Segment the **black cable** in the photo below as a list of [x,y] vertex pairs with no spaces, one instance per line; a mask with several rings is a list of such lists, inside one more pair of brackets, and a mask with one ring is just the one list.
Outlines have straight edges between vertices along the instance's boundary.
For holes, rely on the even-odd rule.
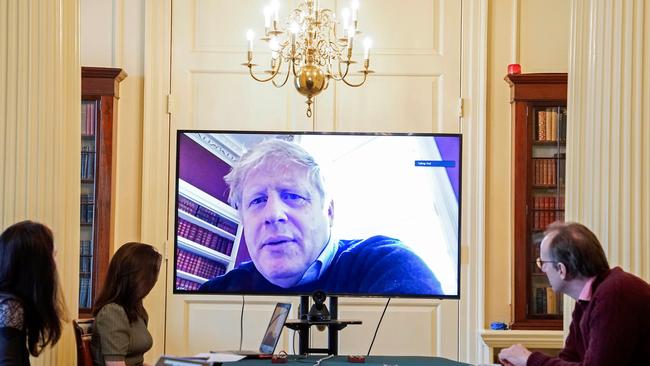
[[293,353],[294,355],[298,355],[298,353],[296,351],[296,347],[295,343],[297,330],[293,330],[293,337],[292,341],[293,349]]
[[242,295],[242,305],[240,319],[240,334],[239,351],[243,350],[242,349],[243,337],[243,323],[244,311],[245,301],[245,297],[246,296]]
[[367,353],[366,358],[369,357],[370,353],[376,337],[377,333],[386,311],[391,299],[392,298],[388,298],[379,321],[375,330],[370,346]]

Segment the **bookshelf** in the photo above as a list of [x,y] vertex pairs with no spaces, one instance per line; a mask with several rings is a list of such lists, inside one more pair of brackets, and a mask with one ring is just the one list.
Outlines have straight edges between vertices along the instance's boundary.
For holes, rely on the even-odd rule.
[[110,254],[111,226],[112,174],[113,160],[112,147],[115,142],[114,129],[117,123],[117,101],[119,97],[119,83],[127,76],[123,70],[115,68],[82,67],[81,89],[82,95],[80,120],[81,124],[80,181],[81,188],[80,205],[80,260],[79,283],[79,317],[91,317],[93,301],[97,289],[103,285]]
[[505,79],[510,86],[511,98],[513,135],[514,203],[514,296],[512,329],[549,330],[561,330],[563,315],[562,297],[553,292],[546,276],[537,266],[535,262],[539,255],[540,245],[545,228],[553,222],[564,220],[567,111],[566,107],[567,85],[567,73],[545,73],[508,75]]
[[234,268],[241,240],[241,226],[236,210],[223,202],[187,182],[179,178],[178,185],[177,214],[177,242],[176,255],[177,271],[175,279],[177,290],[196,290],[204,282]]

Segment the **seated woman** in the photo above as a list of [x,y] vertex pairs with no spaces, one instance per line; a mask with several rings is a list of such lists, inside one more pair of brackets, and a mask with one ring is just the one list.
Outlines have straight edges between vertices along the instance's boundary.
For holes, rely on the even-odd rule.
[[54,245],[52,231],[43,224],[30,221],[21,221],[7,228],[0,236],[0,365],[30,365],[29,355],[38,356],[47,345],[53,346],[60,339],[62,326],[61,320],[66,312],[64,302],[60,290],[56,265],[54,259]]
[[152,347],[153,343],[151,335],[147,329],[148,315],[143,306],[142,300],[152,289],[157,281],[161,263],[162,257],[153,246],[146,244],[131,242],[123,245],[116,252],[110,262],[104,286],[95,301],[93,312],[95,319],[91,344],[94,364],[98,366],[122,366],[143,365],[144,353]]

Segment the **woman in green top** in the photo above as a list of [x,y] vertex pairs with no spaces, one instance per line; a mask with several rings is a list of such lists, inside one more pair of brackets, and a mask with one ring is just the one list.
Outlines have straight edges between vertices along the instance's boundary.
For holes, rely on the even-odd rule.
[[144,353],[152,347],[153,343],[152,337],[147,329],[148,315],[142,304],[142,300],[151,290],[157,281],[161,263],[162,257],[153,246],[146,244],[131,242],[125,244],[118,249],[111,260],[104,286],[95,301],[93,312],[95,319],[91,346],[95,365],[100,366],[125,366],[144,365]]

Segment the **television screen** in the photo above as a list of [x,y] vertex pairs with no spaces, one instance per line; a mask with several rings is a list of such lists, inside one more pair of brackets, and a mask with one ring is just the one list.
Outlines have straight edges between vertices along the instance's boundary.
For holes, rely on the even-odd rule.
[[177,135],[175,224],[174,293],[307,295],[319,289],[330,295],[359,296],[459,298],[460,270],[461,134],[436,134],[200,131],[180,130]]

